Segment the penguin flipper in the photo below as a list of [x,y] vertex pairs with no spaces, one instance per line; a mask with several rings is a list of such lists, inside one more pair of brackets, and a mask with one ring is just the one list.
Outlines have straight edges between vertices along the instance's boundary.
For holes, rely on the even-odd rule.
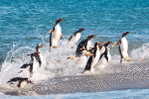
[[31,65],[29,64],[24,64],[19,68],[26,68]]
[[71,35],[68,39],[69,42],[71,40],[73,36]]

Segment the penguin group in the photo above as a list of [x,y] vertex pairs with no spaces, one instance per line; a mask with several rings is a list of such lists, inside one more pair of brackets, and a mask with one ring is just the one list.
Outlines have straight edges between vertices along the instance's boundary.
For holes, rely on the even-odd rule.
[[11,84],[15,84],[13,83],[17,84],[17,87],[21,88],[25,87],[26,84],[32,84],[31,78],[32,78],[34,74],[38,72],[38,71],[41,67],[42,66],[41,55],[40,48],[44,47],[43,46],[42,44],[37,44],[35,48],[35,52],[31,53],[32,54],[28,54],[26,55],[30,57],[30,59],[29,63],[24,63],[24,64],[20,66],[20,71],[17,73],[21,73],[25,71],[27,72],[24,72],[28,74],[27,77],[15,77],[10,79],[7,83]]
[[[96,36],[93,34],[88,35],[85,39],[81,39],[81,37],[82,33],[86,30],[84,28],[80,28],[74,32],[68,39],[67,41],[70,48],[75,48],[76,45],[75,55],[73,56],[68,56],[67,59],[71,59],[72,60],[76,58],[78,58],[78,59],[83,56],[84,57],[88,60],[86,62],[84,65],[84,70],[81,72],[83,73],[96,71],[97,68],[104,68],[112,59],[112,57],[110,51],[112,47],[118,46],[119,51],[120,55],[120,62],[123,63],[126,61],[130,61],[132,60],[128,54],[128,42],[126,36],[132,32],[124,32],[118,41],[114,42],[108,41],[102,42],[98,41],[94,43],[93,41]],[[22,87],[24,86],[23,83],[30,84],[28,83],[32,83],[31,78],[34,74],[34,73],[38,72],[38,68],[39,69],[42,67],[44,59],[43,61],[42,57],[44,57],[41,55],[40,48],[44,47],[43,46],[42,44],[37,44],[37,46],[35,48],[35,52],[27,55],[30,56],[30,61],[29,63],[25,63],[20,67],[20,71],[19,73],[26,71],[30,74],[29,75],[28,77],[16,77],[12,78],[7,82],[11,84],[17,81],[17,87]],[[60,47],[60,43],[63,36],[61,24],[64,20],[63,18],[60,18],[56,20],[52,28],[48,31],[49,35],[49,49],[55,49]],[[51,54],[51,51],[50,52]]]

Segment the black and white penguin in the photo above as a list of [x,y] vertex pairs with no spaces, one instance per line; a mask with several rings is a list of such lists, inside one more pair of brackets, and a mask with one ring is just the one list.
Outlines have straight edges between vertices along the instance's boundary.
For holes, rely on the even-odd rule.
[[126,36],[130,33],[132,32],[124,32],[121,37],[121,38],[117,43],[119,46],[119,51],[121,58],[120,62],[122,63],[122,62],[126,61],[130,61],[131,59],[128,54],[128,42],[126,38]]
[[81,41],[77,47],[75,54],[76,54],[76,57],[80,57],[81,56],[83,51],[86,50],[87,53],[89,50],[93,48],[92,43],[92,39],[96,36],[94,35],[89,35],[86,39]]
[[18,73],[20,73],[27,69],[28,73],[29,73],[29,77],[31,77],[33,74],[33,72],[37,72],[39,68],[39,66],[40,68],[43,63],[42,60],[43,60],[42,57],[41,52],[38,50],[44,46],[40,44],[37,44],[36,49],[35,47],[35,52],[27,55],[31,57],[31,58],[30,62],[22,65],[20,68],[21,68],[21,71]]
[[103,45],[103,46],[105,49],[103,53],[101,55],[99,60],[101,60],[102,57],[104,57],[108,63],[111,59],[110,49],[109,45],[113,43],[109,41],[104,44]]
[[31,83],[32,85],[32,81],[27,78],[19,77],[15,77],[11,79],[6,83],[8,83],[12,84],[17,83],[17,87],[19,88],[23,88],[24,87],[28,84]]
[[87,62],[84,70],[83,73],[87,71],[89,71],[93,72],[94,69],[93,69],[96,64],[97,64],[99,59],[101,55],[101,48],[103,47],[101,47],[99,42],[96,42],[93,49],[92,50],[93,55],[89,57],[88,61]]
[[60,39],[62,38],[62,29],[60,25],[60,24],[63,20],[64,19],[61,18],[57,19],[52,29],[48,31],[50,34],[49,41],[49,45],[50,49],[51,47],[56,48],[58,47]]
[[35,57],[38,62],[40,67],[41,67],[42,64],[43,66],[44,60],[45,62],[43,55],[41,54],[41,50],[39,49],[43,48],[43,45],[41,44],[37,44],[36,49],[35,47],[36,50],[34,54],[32,55],[35,56]]
[[28,68],[29,77],[31,77],[33,72],[33,63],[27,63],[29,64],[24,64],[20,67],[21,69],[21,71],[19,73],[23,72],[25,68],[26,70]]
[[77,43],[80,39],[81,38],[81,34],[85,29],[84,28],[80,28],[80,29],[73,33],[74,34],[70,36],[68,40],[69,45],[72,47],[76,44],[77,44]]
[[103,68],[110,62],[111,58],[110,49],[110,45],[114,44],[110,41],[103,43],[102,48],[103,49],[101,53],[102,53],[98,61],[98,66],[99,64],[100,68]]

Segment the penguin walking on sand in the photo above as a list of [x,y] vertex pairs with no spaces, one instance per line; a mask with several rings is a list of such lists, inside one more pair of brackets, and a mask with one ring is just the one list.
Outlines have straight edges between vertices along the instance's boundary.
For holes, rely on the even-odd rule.
[[62,30],[60,24],[63,20],[64,19],[61,18],[57,19],[52,29],[48,31],[50,33],[49,42],[49,47],[52,48],[50,47],[54,48],[57,48],[59,46],[59,42],[62,37]]
[[77,47],[75,54],[76,54],[76,57],[79,57],[83,54],[81,53],[85,51],[83,50],[86,50],[86,55],[90,54],[89,50],[91,50],[93,48],[92,43],[92,41],[95,36],[96,35],[89,35],[86,39],[81,41]]
[[16,83],[18,88],[23,88],[28,84],[30,83],[31,85],[32,83],[31,79],[30,81],[29,78],[19,77],[15,77],[11,79],[6,83],[12,84]]
[[118,40],[117,45],[119,45],[119,51],[121,59],[120,62],[123,63],[125,61],[131,61],[131,59],[128,54],[128,42],[126,36],[130,33],[132,32],[124,32],[121,37],[119,41]]
[[94,48],[92,50],[93,55],[89,57],[89,58],[86,64],[85,68],[83,72],[84,74],[86,71],[90,71],[93,72],[94,69],[93,69],[96,64],[97,64],[101,54],[102,45],[101,47],[99,42],[97,42],[94,44]]
[[82,32],[86,29],[83,28],[80,28],[80,29],[73,33],[74,34],[70,36],[68,40],[69,45],[73,48],[74,45],[77,44],[78,41],[80,40]]

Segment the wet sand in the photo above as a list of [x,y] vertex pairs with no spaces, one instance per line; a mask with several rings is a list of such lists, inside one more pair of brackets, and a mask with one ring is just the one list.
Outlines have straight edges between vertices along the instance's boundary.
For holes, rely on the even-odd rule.
[[[40,95],[59,94],[67,93],[86,92],[97,92],[108,91],[119,90],[135,88],[149,88],[149,64],[148,60],[145,60],[141,62],[140,61],[138,62],[126,64],[109,64],[109,67],[104,71],[107,71],[100,74],[84,75],[65,76],[63,77],[58,77],[47,80],[49,81],[44,81],[41,83],[36,84],[24,89],[8,90],[3,90],[4,93],[8,95]],[[0,92],[2,92],[2,90],[0,87]]]

